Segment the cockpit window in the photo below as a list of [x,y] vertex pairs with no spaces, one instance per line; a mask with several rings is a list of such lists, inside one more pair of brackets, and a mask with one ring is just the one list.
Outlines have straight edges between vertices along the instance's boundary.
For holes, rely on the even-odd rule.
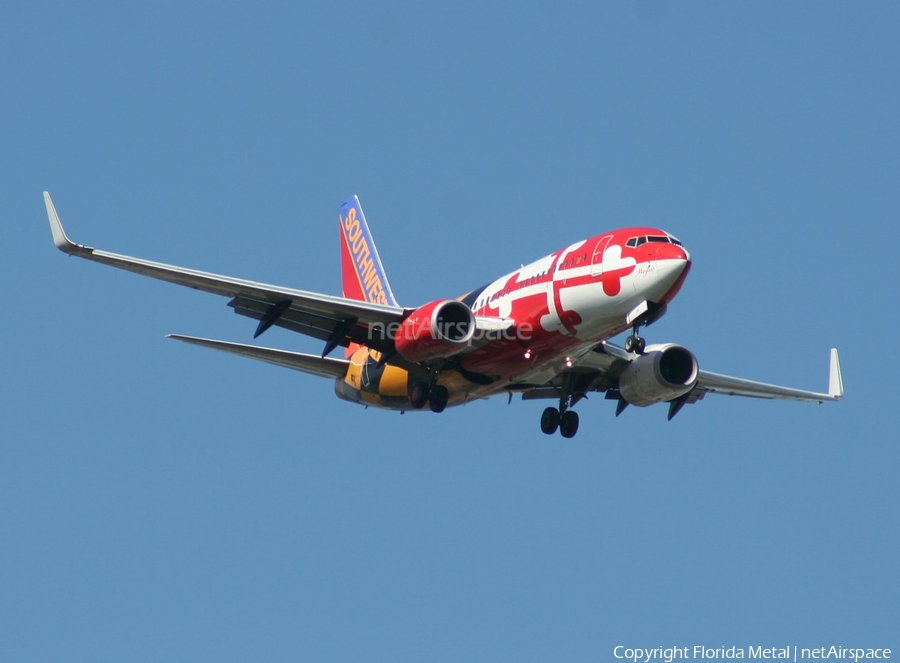
[[626,246],[633,248],[638,247],[648,242],[655,243],[671,243],[682,247],[682,243],[676,238],[670,235],[661,236],[651,236],[631,237],[626,242]]

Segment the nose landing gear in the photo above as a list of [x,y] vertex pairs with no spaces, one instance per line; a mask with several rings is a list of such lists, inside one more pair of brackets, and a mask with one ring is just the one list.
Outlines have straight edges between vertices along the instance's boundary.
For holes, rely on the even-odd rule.
[[640,335],[640,327],[650,325],[664,315],[666,311],[666,305],[644,300],[628,313],[626,320],[632,327],[632,334],[625,340],[625,350],[639,355],[644,353],[646,342]]
[[633,352],[638,355],[643,354],[646,346],[646,342],[645,339],[639,336],[639,331],[640,325],[636,323],[633,327],[633,333],[625,340],[625,350],[628,352]]

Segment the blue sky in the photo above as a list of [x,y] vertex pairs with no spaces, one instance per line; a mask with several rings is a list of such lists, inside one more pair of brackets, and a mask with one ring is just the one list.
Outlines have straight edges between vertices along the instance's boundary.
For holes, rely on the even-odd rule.
[[[5,233],[0,438],[0,659],[20,661],[267,660],[369,661],[611,661],[614,646],[900,646],[898,440],[894,422],[900,193],[900,11],[894,3],[708,3],[653,1],[608,3],[389,3],[107,3],[11,2],[0,9],[0,215]],[[695,259],[691,275],[666,317],[646,331],[651,342],[683,342],[711,370],[803,388],[825,389],[829,347],[840,347],[847,396],[841,403],[818,406],[709,397],[666,423],[665,408],[629,409],[619,418],[601,397],[580,404],[581,428],[574,442],[539,433],[540,404],[496,399],[433,415],[368,411],[337,400],[328,381],[166,340],[167,332],[249,341],[256,324],[232,314],[222,299],[62,256],[52,245],[40,194],[49,188],[72,239],[108,250],[292,287],[339,293],[337,206],[348,194],[359,194],[397,297],[407,306],[458,294],[580,238],[632,223],[663,227],[683,240]],[[268,345],[317,352],[319,344],[275,328],[261,339]]]

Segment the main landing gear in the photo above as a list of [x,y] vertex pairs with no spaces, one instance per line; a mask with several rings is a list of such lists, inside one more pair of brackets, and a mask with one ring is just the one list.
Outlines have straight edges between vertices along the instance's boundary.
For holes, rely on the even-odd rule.
[[563,437],[569,439],[574,437],[577,432],[579,423],[579,418],[577,413],[569,409],[569,404],[570,398],[567,396],[560,399],[560,405],[558,409],[554,407],[549,407],[544,410],[541,417],[541,428],[542,432],[548,435],[553,435],[558,429]]
[[422,409],[427,402],[432,412],[439,413],[445,409],[448,403],[449,397],[449,393],[446,387],[437,384],[433,385],[420,381],[416,381],[410,385],[408,394],[411,405],[415,409]]

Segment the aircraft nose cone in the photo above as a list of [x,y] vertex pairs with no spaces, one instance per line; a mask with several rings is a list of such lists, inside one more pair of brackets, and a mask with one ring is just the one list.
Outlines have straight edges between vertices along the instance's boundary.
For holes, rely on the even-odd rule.
[[688,262],[691,260],[689,252],[681,245],[671,244],[666,245],[660,245],[657,255],[657,259],[662,260]]
[[657,257],[657,278],[666,291],[663,301],[668,302],[675,296],[680,289],[691,267],[691,258],[689,253],[684,247],[675,245],[666,245]]

